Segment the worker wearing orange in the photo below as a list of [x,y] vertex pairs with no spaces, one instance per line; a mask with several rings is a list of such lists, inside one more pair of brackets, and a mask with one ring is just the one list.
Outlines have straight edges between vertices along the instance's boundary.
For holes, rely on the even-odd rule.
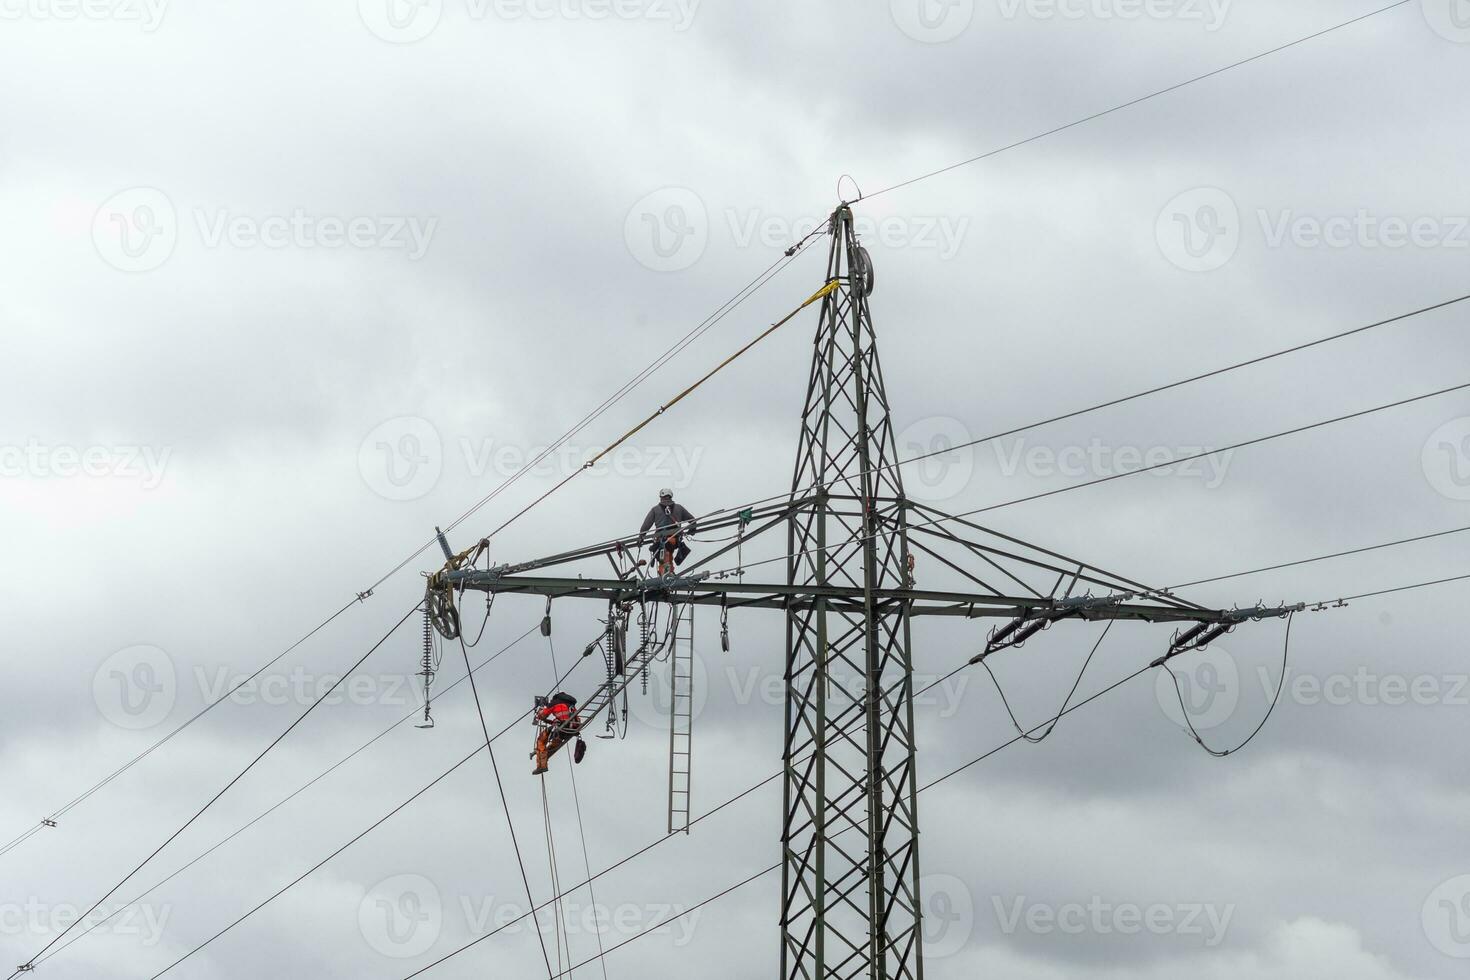
[[538,731],[533,756],[537,765],[532,775],[541,775],[549,771],[549,759],[575,737],[577,742],[574,754],[574,761],[579,764],[586,753],[586,743],[578,736],[579,726],[576,716],[576,699],[562,691],[551,698],[537,697],[534,716]]

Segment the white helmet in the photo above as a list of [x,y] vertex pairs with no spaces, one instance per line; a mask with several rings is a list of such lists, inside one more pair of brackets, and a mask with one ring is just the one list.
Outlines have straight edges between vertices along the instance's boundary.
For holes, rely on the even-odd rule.
[[674,495],[672,489],[668,488],[662,488],[659,492],[660,499],[669,498],[667,499],[672,499]]

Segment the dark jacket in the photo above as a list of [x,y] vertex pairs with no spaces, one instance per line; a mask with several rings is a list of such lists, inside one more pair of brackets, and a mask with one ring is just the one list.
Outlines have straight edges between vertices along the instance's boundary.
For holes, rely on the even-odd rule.
[[693,534],[697,529],[694,515],[681,505],[677,503],[664,504],[660,502],[651,509],[640,528],[639,535],[640,544],[649,530],[656,527],[659,535],[664,536],[670,533],[680,524],[684,525],[683,532]]

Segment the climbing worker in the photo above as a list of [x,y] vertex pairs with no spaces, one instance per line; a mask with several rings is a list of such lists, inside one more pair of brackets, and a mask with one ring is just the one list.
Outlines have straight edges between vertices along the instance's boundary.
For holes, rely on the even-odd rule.
[[652,508],[644,520],[639,533],[640,549],[645,535],[653,528],[654,538],[651,551],[661,574],[667,574],[688,557],[690,550],[684,537],[697,532],[696,518],[682,505],[675,503],[672,489],[664,488],[659,491],[659,503]]
[[538,730],[533,757],[537,763],[533,775],[541,775],[549,771],[548,760],[575,737],[574,763],[580,764],[586,753],[586,743],[579,735],[580,726],[576,716],[577,699],[564,692],[559,692],[551,698],[537,696],[535,704],[534,719]]

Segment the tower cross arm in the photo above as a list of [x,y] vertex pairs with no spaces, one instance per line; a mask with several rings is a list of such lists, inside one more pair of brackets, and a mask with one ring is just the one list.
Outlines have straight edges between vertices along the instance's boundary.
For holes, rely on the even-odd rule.
[[446,577],[452,587],[498,594],[523,594],[559,598],[584,598],[604,601],[653,600],[680,604],[723,605],[732,608],[802,609],[821,598],[833,610],[849,605],[859,610],[870,596],[880,613],[890,615],[939,616],[1050,621],[1061,619],[1110,620],[1231,625],[1250,619],[1284,614],[1287,610],[1250,609],[1237,610],[1186,608],[1122,595],[1089,602],[1041,597],[1005,596],[983,593],[881,588],[867,592],[859,586],[761,583],[719,580],[699,574],[681,577],[642,579],[531,576],[472,570],[450,572]]

